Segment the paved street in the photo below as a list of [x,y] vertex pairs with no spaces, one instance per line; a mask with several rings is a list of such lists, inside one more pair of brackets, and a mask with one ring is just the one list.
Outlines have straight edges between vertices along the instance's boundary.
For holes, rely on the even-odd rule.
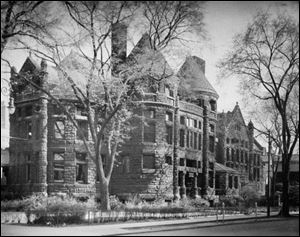
[[189,236],[299,236],[299,218],[291,218],[293,219],[288,219],[272,221],[269,222],[265,221],[252,222],[240,224],[231,224],[219,226],[201,227],[200,225],[198,228],[195,226],[190,229],[167,231],[150,232],[146,233],[131,234],[126,236]]
[[192,219],[164,220],[156,221],[129,222],[121,223],[114,223],[87,225],[70,225],[63,227],[34,226],[23,224],[1,224],[1,236],[78,236],[129,235],[212,235],[272,235],[297,235],[299,231],[298,223],[299,219],[299,215],[288,220],[281,218],[275,217],[276,213],[271,213],[271,217],[267,218],[263,215],[259,215],[256,224],[254,215],[225,215],[225,222],[219,221],[217,224],[215,216],[211,216]]

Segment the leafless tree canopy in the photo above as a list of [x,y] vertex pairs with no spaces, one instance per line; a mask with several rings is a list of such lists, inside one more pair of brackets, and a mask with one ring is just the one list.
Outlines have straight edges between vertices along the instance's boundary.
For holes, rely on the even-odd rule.
[[280,15],[273,18],[267,13],[259,13],[255,18],[252,24],[248,26],[246,31],[240,34],[235,37],[233,49],[229,52],[226,58],[220,62],[219,66],[223,71],[224,75],[236,74],[242,78],[242,85],[245,93],[254,96],[260,100],[269,101],[275,110],[274,114],[277,122],[280,117],[280,123],[277,123],[277,133],[279,128],[281,130],[279,134],[282,149],[285,179],[283,201],[283,210],[284,215],[288,215],[288,183],[289,163],[295,147],[299,139],[299,117],[296,112],[300,110],[295,103],[295,98],[299,92],[299,24],[289,17]]

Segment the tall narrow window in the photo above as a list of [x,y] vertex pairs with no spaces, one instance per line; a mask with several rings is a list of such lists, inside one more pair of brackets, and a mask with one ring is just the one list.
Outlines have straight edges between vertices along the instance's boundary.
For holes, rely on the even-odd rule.
[[184,139],[185,131],[182,129],[180,129],[180,140],[179,138],[180,142],[179,142],[181,147],[184,147]]
[[191,132],[187,131],[186,142],[186,147],[190,147],[190,133]]
[[194,147],[192,148],[197,149],[198,143],[198,138],[197,140],[198,136],[196,132],[194,132]]
[[202,142],[201,133],[199,133],[198,138],[198,150],[201,150],[201,146]]
[[76,153],[76,182],[81,183],[87,183],[87,164],[86,153]]
[[215,128],[213,124],[211,124],[209,125],[210,129],[210,132],[213,133],[215,132]]
[[166,139],[168,144],[173,144],[173,127],[172,126],[168,126],[166,127],[167,131],[167,135]]
[[62,139],[64,138],[65,130],[65,126],[64,121],[58,120],[57,119],[54,123],[54,134],[56,139]]
[[154,143],[155,141],[156,133],[155,131],[156,127],[155,122],[151,121],[147,121],[147,122],[144,126],[144,142],[150,142]]
[[77,139],[83,139],[82,135],[81,135],[80,131],[82,131],[83,135],[84,135],[85,139],[88,139],[88,125],[87,121],[83,120],[79,120],[78,122],[77,120],[78,126],[77,132],[76,136],[77,134]]
[[197,125],[197,120],[195,119],[193,119],[193,124],[194,128],[198,128],[197,127],[198,123]]
[[230,174],[229,179],[229,188],[232,188],[233,186],[233,178]]
[[185,117],[184,116],[180,116],[180,123],[181,125],[185,125]]
[[226,149],[226,156],[228,162],[230,159],[230,154],[228,146]]
[[214,136],[209,136],[209,150],[210,152],[214,152],[214,148],[215,144],[214,145],[215,140],[214,142]]
[[237,190],[238,186],[238,177],[236,176],[234,176],[234,188],[236,188]]
[[31,139],[32,137],[32,121],[30,120],[26,122],[27,128],[27,139]]
[[54,153],[53,154],[53,167],[54,177],[54,181],[64,181],[64,152],[56,152]]

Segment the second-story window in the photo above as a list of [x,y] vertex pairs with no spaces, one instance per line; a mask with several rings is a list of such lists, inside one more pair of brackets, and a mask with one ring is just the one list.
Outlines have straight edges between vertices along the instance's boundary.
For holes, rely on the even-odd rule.
[[87,183],[87,177],[88,169],[87,164],[86,153],[76,153],[76,182],[81,183]]
[[202,138],[200,137],[202,137],[200,132],[198,135],[198,150],[201,150],[202,139],[201,141]]
[[166,112],[166,121],[171,121],[172,123],[173,119],[173,113],[171,112]]
[[209,150],[210,152],[214,152],[215,140],[214,136],[209,136]]
[[171,126],[167,126],[166,128],[167,132],[167,136],[166,139],[168,144],[173,144],[173,127]]
[[181,125],[185,125],[185,117],[184,116],[180,116],[180,123]]
[[193,119],[193,127],[196,128],[197,128],[197,124],[198,126],[197,121],[196,119],[195,119]]
[[184,141],[185,131],[182,129],[180,129],[180,135],[179,139],[180,137],[179,142],[181,147],[184,147]]
[[78,122],[78,128],[80,129],[77,129],[77,134],[76,132],[77,139],[83,139],[83,138],[80,131],[81,130],[86,140],[87,138],[88,140],[88,122],[84,120],[80,120],[76,122]]
[[197,137],[198,139],[198,135],[195,131],[194,134],[194,147],[193,147],[196,151],[198,144],[197,139],[198,141]]
[[198,123],[198,128],[201,129],[202,128],[202,124],[200,120]]
[[215,126],[212,124],[209,125],[210,129],[210,132],[213,133],[215,132]]
[[156,133],[155,128],[156,130],[156,126],[154,121],[147,121],[147,122],[144,126],[144,132],[143,136],[144,138],[144,142],[150,142],[154,143],[155,141]]
[[54,152],[53,155],[53,169],[54,181],[64,181],[64,152]]
[[60,120],[56,120],[54,123],[54,137],[57,139],[62,139],[64,138],[65,130],[65,126],[64,121]]

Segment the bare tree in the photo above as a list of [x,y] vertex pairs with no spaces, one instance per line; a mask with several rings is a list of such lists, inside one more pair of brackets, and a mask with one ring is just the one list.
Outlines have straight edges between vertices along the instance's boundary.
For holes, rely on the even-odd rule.
[[141,3],[143,11],[143,16],[145,17],[147,24],[147,32],[151,39],[151,47],[154,49],[159,49],[161,50],[167,47],[171,41],[176,40],[183,41],[187,41],[184,36],[187,32],[193,32],[197,34],[201,37],[204,37],[206,33],[204,29],[204,24],[203,17],[204,19],[203,8],[203,2],[199,1],[144,1]]
[[[156,62],[160,57],[158,52],[151,50],[146,50],[147,57],[139,56],[139,50],[135,50],[137,54],[129,58],[122,64],[114,58],[109,46],[109,42],[112,31],[112,26],[121,23],[127,24],[129,19],[137,7],[127,2],[69,2],[64,2],[65,10],[77,28],[75,35],[69,34],[73,49],[77,51],[76,58],[80,60],[65,66],[62,59],[65,51],[65,46],[56,41],[54,36],[49,40],[39,40],[39,48],[33,48],[25,42],[20,42],[24,49],[29,49],[38,57],[42,58],[55,66],[61,77],[59,83],[67,82],[67,86],[71,89],[78,103],[83,110],[87,117],[88,125],[92,140],[92,144],[85,138],[83,130],[79,127],[77,122],[70,112],[64,101],[58,98],[47,89],[41,88],[31,79],[34,75],[26,74],[18,75],[19,80],[23,79],[32,86],[48,95],[49,99],[61,108],[80,133],[89,157],[94,161],[100,182],[100,189],[101,205],[104,210],[110,210],[109,195],[109,185],[114,165],[121,145],[126,139],[130,127],[126,126],[131,113],[130,108],[136,104],[137,97],[140,97],[143,90],[149,84],[155,87],[159,81],[163,80],[173,75],[163,62],[158,67]],[[103,150],[106,154],[106,164],[105,169],[103,162]],[[114,68],[111,64],[119,66]]]
[[25,40],[26,39],[32,39],[37,40],[44,37],[51,37],[51,34],[49,34],[48,30],[57,23],[58,19],[54,16],[50,16],[47,8],[51,3],[44,1],[1,1],[1,57],[8,43],[16,38]]
[[282,144],[283,182],[283,202],[282,215],[289,216],[289,199],[288,195],[289,181],[289,168],[290,160],[299,137],[299,117],[291,116],[297,120],[289,119],[292,112],[289,107],[291,98],[293,93],[298,90],[299,84],[299,24],[289,17],[280,15],[273,18],[267,13],[259,13],[255,18],[252,24],[248,26],[245,32],[237,35],[234,39],[234,44],[232,49],[220,63],[218,67],[222,68],[224,74],[235,74],[242,77],[242,83],[244,90],[257,98],[264,101],[272,101],[280,117],[281,123],[281,128],[280,137]]

